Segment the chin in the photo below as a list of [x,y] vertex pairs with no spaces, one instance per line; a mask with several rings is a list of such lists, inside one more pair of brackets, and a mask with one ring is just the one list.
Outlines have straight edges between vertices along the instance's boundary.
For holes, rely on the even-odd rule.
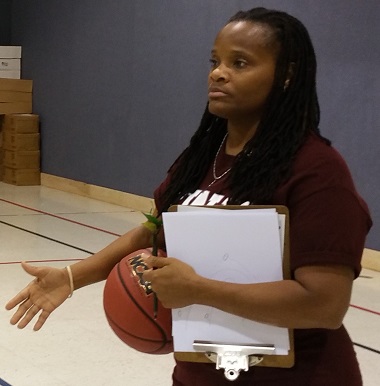
[[220,106],[216,106],[210,103],[209,102],[208,108],[209,112],[214,115],[220,118],[227,119],[229,115],[225,108],[221,108]]

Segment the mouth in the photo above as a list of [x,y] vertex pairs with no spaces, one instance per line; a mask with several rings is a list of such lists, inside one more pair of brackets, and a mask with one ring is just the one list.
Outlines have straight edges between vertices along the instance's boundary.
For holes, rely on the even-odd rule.
[[208,97],[212,99],[213,98],[219,98],[224,97],[228,95],[228,93],[221,88],[220,87],[210,86],[208,90]]

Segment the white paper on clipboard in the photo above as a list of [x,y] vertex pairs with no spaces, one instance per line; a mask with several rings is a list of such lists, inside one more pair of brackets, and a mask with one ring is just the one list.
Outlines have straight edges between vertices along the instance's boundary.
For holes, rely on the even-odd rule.
[[[177,205],[177,212],[181,212],[208,211],[225,211],[225,209],[201,206],[187,205]],[[285,229],[286,215],[284,214],[278,213],[279,227],[280,236],[281,254],[283,256],[284,243],[285,237]],[[277,209],[273,208],[264,208],[260,209],[244,209],[245,213],[249,213],[249,211],[256,211],[253,213],[275,213]]]
[[[167,253],[189,264],[202,276],[226,282],[245,283],[256,283],[282,280],[282,250],[283,238],[279,229],[281,221],[276,210],[257,209],[230,210],[193,207],[163,214]],[[180,352],[194,352],[192,345],[195,340],[202,340],[235,344],[274,344],[276,348],[275,355],[287,355],[289,348],[289,334],[287,329],[259,323],[229,314],[215,308],[198,305],[193,305],[186,307],[172,310],[174,350]]]

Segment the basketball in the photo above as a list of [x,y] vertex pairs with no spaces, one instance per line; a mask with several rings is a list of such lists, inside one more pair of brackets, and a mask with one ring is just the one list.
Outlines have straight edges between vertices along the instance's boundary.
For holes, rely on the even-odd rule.
[[[166,354],[173,351],[171,325],[172,327],[171,310],[164,308],[154,294],[148,282],[144,281],[142,274],[147,268],[141,257],[142,252],[150,255],[151,251],[147,249],[141,249],[123,258],[111,271],[106,281],[104,289],[103,303],[106,317],[111,328],[114,332],[124,343],[138,351],[151,354]],[[163,251],[159,251],[158,256],[166,256]]]

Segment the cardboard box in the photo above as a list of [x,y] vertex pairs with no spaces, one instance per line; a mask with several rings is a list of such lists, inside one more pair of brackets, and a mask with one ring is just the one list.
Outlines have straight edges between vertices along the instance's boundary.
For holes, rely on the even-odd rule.
[[8,59],[0,58],[0,70],[9,71],[21,71],[21,60],[19,59]]
[[32,113],[32,102],[0,102],[0,114],[5,114],[24,113]]
[[19,70],[0,70],[0,78],[9,79],[13,79],[20,80],[21,78],[21,71]]
[[11,91],[4,91],[0,90],[0,102],[27,102],[31,103],[32,101],[32,93],[27,92]]
[[20,79],[5,79],[0,77],[0,90],[5,91],[11,91],[28,92],[32,92],[33,86],[33,82],[32,80]]
[[3,149],[13,151],[32,151],[40,149],[40,133],[27,134],[23,134],[13,133],[12,131],[4,130],[3,133],[3,143],[2,145]]
[[39,133],[39,116],[35,114],[7,114],[9,115],[4,115],[2,128],[4,130],[11,131],[14,133]]
[[34,185],[40,185],[41,178],[40,169],[16,169],[5,167],[3,174],[3,182],[15,185],[23,186]]
[[12,151],[4,149],[4,166],[9,168],[20,169],[40,169],[40,151]]
[[22,48],[21,46],[0,46],[0,58],[21,58]]

